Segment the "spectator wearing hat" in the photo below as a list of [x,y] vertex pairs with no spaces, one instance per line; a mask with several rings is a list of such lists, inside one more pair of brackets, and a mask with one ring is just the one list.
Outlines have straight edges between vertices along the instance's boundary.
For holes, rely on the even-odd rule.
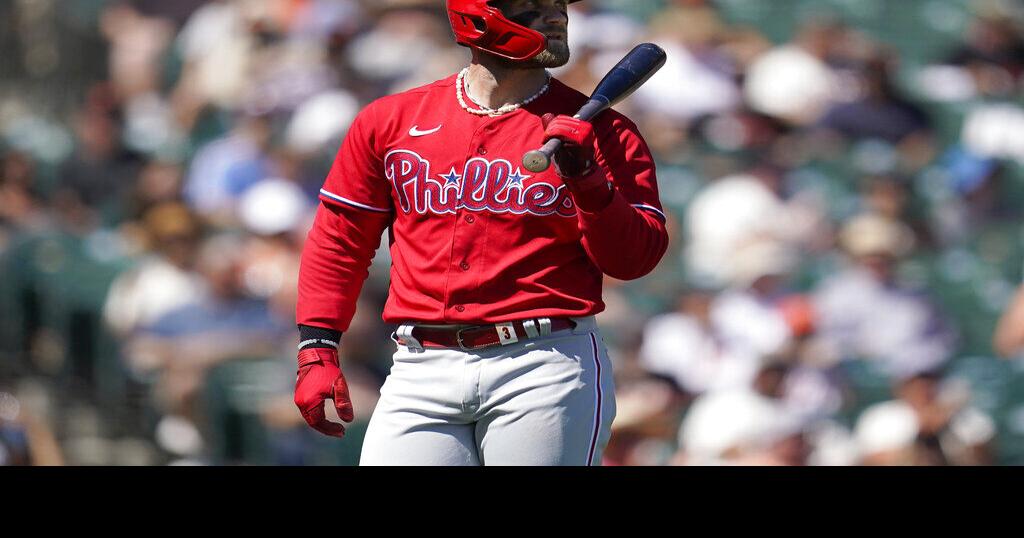
[[[144,253],[134,267],[116,277],[109,290],[104,304],[103,315],[107,325],[120,339],[129,339],[167,313],[196,299],[201,291],[201,282],[192,271],[193,258],[202,233],[201,222],[187,207],[179,203],[171,202],[156,205],[143,215],[137,227],[137,238]],[[145,365],[132,363],[132,367],[145,370]],[[137,358],[129,356],[131,362]]]
[[889,375],[904,375],[909,372],[937,367],[949,359],[954,347],[955,334],[925,293],[901,283],[896,274],[897,263],[911,250],[914,240],[909,229],[899,221],[873,214],[863,214],[852,219],[841,229],[839,241],[849,258],[849,264],[837,274],[825,280],[815,288],[814,301],[822,336],[846,358],[861,358],[878,361],[879,366]]

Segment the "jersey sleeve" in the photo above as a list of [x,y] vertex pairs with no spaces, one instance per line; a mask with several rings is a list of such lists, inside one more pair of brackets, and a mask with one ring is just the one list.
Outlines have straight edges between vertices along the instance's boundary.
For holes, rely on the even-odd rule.
[[379,213],[391,213],[393,209],[389,185],[383,175],[383,156],[381,150],[383,146],[375,105],[371,104],[362,110],[353,121],[337,154],[319,195],[324,203],[337,206],[344,206],[361,210]]
[[388,184],[382,176],[381,156],[378,147],[382,145],[376,133],[379,129],[371,104],[357,116],[347,134],[320,193],[320,204],[312,227],[304,244],[300,264],[296,318],[298,324],[346,332],[355,313],[356,303],[384,230],[389,226],[394,216]]
[[324,328],[342,332],[347,330],[355,313],[356,304],[376,250],[380,244],[383,232],[390,223],[390,215],[325,203],[320,204],[312,227],[308,235],[301,254],[296,311],[296,324]]
[[621,115],[612,120],[610,126],[598,133],[598,161],[604,168],[615,188],[630,206],[653,216],[664,223],[666,218],[660,202],[656,178],[656,168],[653,157],[646,143],[633,122]]
[[591,211],[578,206],[580,227],[583,237],[583,246],[592,260],[605,274],[623,280],[636,279],[651,272],[664,255],[668,246],[666,219],[659,199],[654,158],[634,123],[620,115],[613,115],[609,123],[595,126],[598,133],[597,150],[597,163],[614,189],[609,203],[600,209]]

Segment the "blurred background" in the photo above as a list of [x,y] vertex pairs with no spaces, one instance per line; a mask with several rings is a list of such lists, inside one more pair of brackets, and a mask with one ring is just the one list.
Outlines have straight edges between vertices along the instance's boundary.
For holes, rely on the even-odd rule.
[[[651,40],[667,50],[670,62],[619,109],[635,120],[656,155],[661,198],[670,219],[671,249],[655,273],[636,282],[606,281],[607,311],[598,316],[615,365],[618,410],[604,465],[1024,465],[1024,252],[1024,5],[1014,1],[932,0],[591,0],[572,6],[569,32],[574,61],[553,74],[585,94],[632,45]],[[298,259],[325,174],[353,116],[370,100],[448,76],[468,62],[468,50],[455,46],[440,0],[0,0],[0,465],[353,465],[393,352],[389,327],[379,320],[387,290],[388,250],[378,252],[352,328],[341,341],[343,367],[352,390],[357,418],[341,443],[308,429],[292,402],[295,362],[294,304]]]

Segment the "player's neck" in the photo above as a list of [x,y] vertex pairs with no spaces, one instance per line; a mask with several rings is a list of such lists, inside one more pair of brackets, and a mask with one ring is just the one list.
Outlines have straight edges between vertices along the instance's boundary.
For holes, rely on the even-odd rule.
[[473,60],[465,79],[468,92],[479,105],[496,109],[504,105],[519,103],[536,94],[547,81],[547,76],[544,68],[512,68],[495,59],[478,54]]

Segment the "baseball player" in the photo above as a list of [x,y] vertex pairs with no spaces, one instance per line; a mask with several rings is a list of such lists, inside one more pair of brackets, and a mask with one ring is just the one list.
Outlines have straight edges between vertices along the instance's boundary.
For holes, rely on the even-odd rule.
[[[593,316],[605,308],[601,298],[603,274],[628,281],[649,273],[664,255],[668,241],[651,154],[634,123],[609,109],[592,124],[570,117],[588,98],[550,77],[546,70],[568,62],[566,0],[447,0],[447,10],[458,43],[472,48],[472,65],[446,79],[370,103],[354,120],[319,195],[321,202],[302,254],[297,313],[300,335],[295,401],[310,426],[327,435],[344,436],[344,425],[325,419],[324,402],[330,398],[345,423],[354,419],[351,402],[336,349],[353,316],[357,298],[384,230],[389,229],[392,266],[383,320],[396,325],[394,363],[370,421],[361,454],[360,465],[599,465],[615,413],[612,367]],[[549,171],[528,174],[521,165],[523,155],[553,137],[564,142]]]

